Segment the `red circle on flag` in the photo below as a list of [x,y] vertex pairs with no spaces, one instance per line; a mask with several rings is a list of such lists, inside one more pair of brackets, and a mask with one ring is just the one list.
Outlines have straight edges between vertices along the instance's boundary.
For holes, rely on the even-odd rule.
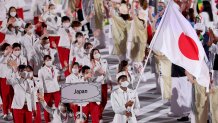
[[179,38],[178,45],[179,43],[179,48],[182,54],[189,59],[194,60],[199,60],[199,51],[197,45],[194,40],[190,37],[186,35],[183,33],[182,32]]

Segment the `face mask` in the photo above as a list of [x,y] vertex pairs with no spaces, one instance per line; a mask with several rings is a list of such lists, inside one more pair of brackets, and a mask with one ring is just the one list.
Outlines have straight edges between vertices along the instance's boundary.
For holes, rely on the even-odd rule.
[[21,72],[20,75],[22,78],[26,79],[27,78],[28,72],[24,71],[25,72]]
[[13,18],[14,17],[16,16],[16,12],[10,12],[10,14]]
[[33,76],[33,72],[28,72],[27,78],[32,78]]
[[100,59],[101,55],[98,53],[99,54],[95,54],[94,57],[96,59]]
[[21,51],[14,51],[13,54],[18,57],[21,53]]
[[34,33],[35,29],[33,28],[28,31],[30,33]]
[[46,60],[45,65],[49,67],[52,66],[52,61],[47,61]]
[[80,71],[78,69],[74,69],[73,67],[72,72],[74,74],[76,74]]
[[44,46],[45,49],[49,49],[50,47],[50,43],[49,43],[45,45]]
[[64,28],[68,28],[70,25],[70,23],[63,23],[63,26]]
[[128,87],[129,83],[128,81],[121,82],[121,86],[120,84],[121,87],[126,87],[124,88]]
[[82,31],[82,27],[77,27],[77,32],[78,32]]
[[55,9],[51,9],[53,10],[50,10],[50,13],[55,14]]

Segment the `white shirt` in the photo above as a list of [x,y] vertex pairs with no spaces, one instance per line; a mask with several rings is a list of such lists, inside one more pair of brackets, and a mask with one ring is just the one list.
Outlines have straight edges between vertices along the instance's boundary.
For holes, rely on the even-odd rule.
[[[59,28],[61,25],[61,18],[56,15],[52,14],[48,11],[47,13],[46,11],[46,13],[42,15],[43,20],[47,26],[48,33],[49,31],[50,33],[49,34],[57,35],[57,32]],[[55,19],[56,17],[57,21]]]
[[70,34],[70,28],[64,29],[66,28],[59,28],[58,33],[59,37],[60,35],[60,40],[58,46],[61,47],[67,48],[70,49],[71,44],[70,39],[68,35],[69,32]]
[[76,75],[72,73],[66,77],[66,83],[75,83],[82,82],[81,76],[80,75],[76,76]]
[[31,58],[35,56],[33,55],[36,55],[36,50],[35,52],[34,45],[35,43],[39,42],[39,38],[38,38],[33,34],[31,35],[25,34],[22,38],[20,42],[20,43],[22,46],[23,51],[23,55],[28,59],[29,62]]
[[46,105],[48,104],[44,101],[40,103],[42,104],[42,105],[45,110],[51,114],[52,114],[53,118],[51,122],[52,123],[68,123],[69,117],[67,113],[63,114],[65,113],[61,113],[61,111],[57,108],[53,109],[50,107]]
[[58,57],[57,50],[55,49],[51,49],[53,48],[46,49],[38,42],[34,44],[34,48],[35,50],[37,55],[35,55],[34,60],[34,75],[37,75],[38,74],[38,70],[42,67],[43,63],[43,59],[45,55],[50,55],[52,59],[53,63],[58,63]]
[[[108,70],[108,64],[106,59],[100,59],[99,63],[98,61],[94,61],[96,62],[95,65],[96,66],[92,66],[94,69],[93,68],[94,72],[94,76],[97,77],[96,81],[99,82],[100,80],[102,84],[105,84],[107,82],[105,81],[108,76],[110,80],[111,80]],[[106,74],[107,75],[100,75],[98,72],[98,71],[101,67],[103,70]]]
[[[39,80],[43,83],[44,92],[46,93],[50,93],[59,91],[60,89],[60,87],[58,83],[58,80],[57,80],[60,75],[58,69],[57,70],[55,66],[53,66],[50,68],[49,68],[46,66],[43,67],[39,70],[38,75]],[[53,72],[52,70],[53,68]]]
[[[130,100],[131,100],[134,95],[134,91],[130,89],[127,88],[127,91],[125,92],[120,88],[112,92],[111,97],[111,102],[112,108],[115,113],[114,120],[113,118],[113,123],[126,123],[127,119],[127,116],[126,118],[125,113],[127,110],[125,106],[126,103]],[[137,123],[137,121],[135,115],[135,111],[137,111],[140,107],[138,96],[136,95],[134,99],[133,100],[134,103],[132,107],[131,108],[132,118],[131,116],[130,121],[127,122],[129,123]]]
[[28,111],[32,111],[32,109],[36,110],[36,106],[34,100],[34,95],[33,93],[34,85],[33,81],[28,79],[29,80],[25,80],[19,77],[13,73],[11,75],[7,77],[7,80],[10,85],[12,85],[12,86],[14,90],[14,95],[11,108],[14,109],[21,109],[23,108],[25,104],[27,104],[28,110]]
[[19,55],[18,57],[13,54],[12,53],[8,60],[16,60],[18,66],[21,65],[27,65],[27,60],[23,55]]
[[79,48],[77,45],[77,42],[75,45],[75,43],[71,45],[70,53],[69,60],[69,65],[71,65],[74,58],[76,58],[76,62],[77,62],[81,65],[83,65],[83,61],[84,63],[83,59],[85,54],[85,51],[83,47]]

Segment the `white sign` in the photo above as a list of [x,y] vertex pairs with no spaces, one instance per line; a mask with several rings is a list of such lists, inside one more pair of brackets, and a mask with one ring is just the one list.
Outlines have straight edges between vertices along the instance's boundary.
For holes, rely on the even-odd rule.
[[101,100],[101,83],[89,83],[85,82],[81,83],[82,82],[78,83],[74,83],[70,84],[66,83],[62,85],[61,90],[61,99],[62,103],[76,103],[93,102],[100,102]]

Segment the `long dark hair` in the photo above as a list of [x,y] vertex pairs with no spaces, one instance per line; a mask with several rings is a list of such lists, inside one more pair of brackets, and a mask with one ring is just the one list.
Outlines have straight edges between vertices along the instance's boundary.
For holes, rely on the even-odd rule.
[[209,16],[210,21],[213,21],[213,16],[212,9],[211,5],[209,1],[203,1],[203,12],[207,12]]
[[[12,17],[10,14],[11,9],[15,9],[15,10],[17,9],[13,6],[11,7],[10,7],[7,14],[8,18]],[[18,17],[17,12],[15,16],[17,19]]]
[[96,51],[96,50],[100,53],[99,49],[94,48],[94,49],[91,50],[90,57],[90,61],[94,60],[94,51]]

